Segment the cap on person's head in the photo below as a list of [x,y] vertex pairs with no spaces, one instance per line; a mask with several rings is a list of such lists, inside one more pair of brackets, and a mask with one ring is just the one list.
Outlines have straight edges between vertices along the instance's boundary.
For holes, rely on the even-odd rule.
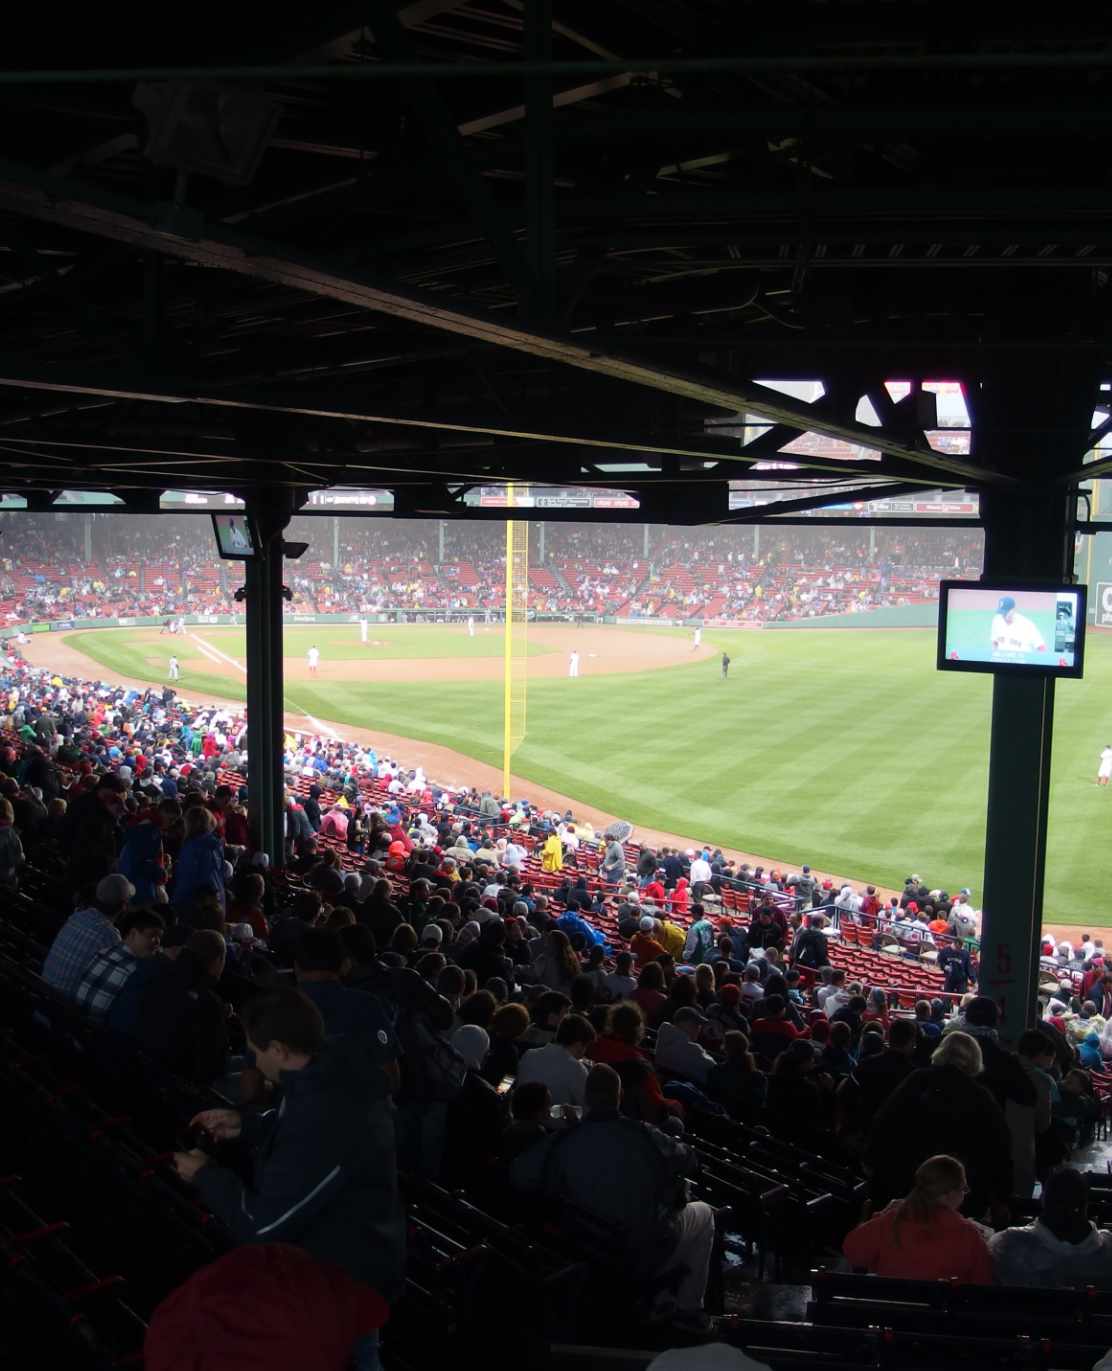
[[96,888],[96,898],[98,903],[109,906],[121,905],[135,896],[136,892],[135,888],[123,874],[113,873],[102,878]]
[[1016,602],[1013,596],[1008,595],[1000,597],[998,604],[998,612],[1004,614],[1016,608]]
[[804,864],[801,869],[803,874],[809,874],[811,869],[809,865]]
[[443,930],[437,923],[429,923],[422,929],[421,936],[421,943],[430,942],[438,946],[441,944],[444,935]]
[[486,1030],[477,1025],[462,1025],[452,1036],[452,1044],[463,1059],[469,1069],[476,1070],[481,1066],[489,1051],[490,1041]]
[[672,1019],[673,1024],[678,1027],[689,1023],[706,1024],[709,1019],[693,1006],[684,1006],[677,1010]]
[[970,888],[963,888],[959,892],[960,896],[964,898],[968,898],[971,894]]
[[828,891],[833,889],[833,883],[829,880],[825,880],[822,884],[822,890]]
[[967,1024],[978,1027],[995,1028],[998,1022],[998,1009],[996,1003],[986,996],[976,996],[966,1006],[963,1012],[963,1016]]
[[653,918],[648,916],[643,916],[639,922],[639,927],[642,932],[650,933],[654,930],[655,922]]
[[730,983],[722,986],[719,992],[720,1001],[725,1005],[732,1007],[736,1007],[740,1000],[740,988],[735,984]]

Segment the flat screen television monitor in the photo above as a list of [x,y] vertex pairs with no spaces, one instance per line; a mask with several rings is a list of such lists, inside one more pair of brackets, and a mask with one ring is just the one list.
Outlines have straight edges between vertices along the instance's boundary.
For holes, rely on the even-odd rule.
[[940,584],[937,668],[944,670],[1070,677],[1082,677],[1086,616],[1086,588],[1082,585],[1053,585],[1003,581],[981,582],[945,581]]
[[235,560],[248,560],[257,555],[259,550],[258,541],[254,527],[249,517],[243,512],[212,513],[212,521],[220,558]]

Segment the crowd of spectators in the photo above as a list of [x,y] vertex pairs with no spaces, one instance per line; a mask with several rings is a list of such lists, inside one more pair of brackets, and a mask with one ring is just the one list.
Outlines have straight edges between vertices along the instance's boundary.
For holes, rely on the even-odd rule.
[[[886,903],[874,889],[732,863],[719,851],[638,848],[594,831],[588,822],[473,789],[452,790],[368,746],[305,734],[285,738],[286,841],[283,853],[258,852],[245,816],[245,718],[236,708],[188,708],[170,689],[139,691],[62,678],[7,656],[0,672],[0,881],[14,893],[30,870],[47,873],[60,918],[41,971],[46,982],[122,1045],[135,1044],[177,1074],[226,1094],[229,1106],[197,1115],[195,1145],[174,1155],[175,1171],[241,1244],[288,1243],[390,1304],[403,1288],[406,1236],[397,1169],[461,1188],[497,1217],[534,1215],[589,1251],[606,1250],[648,1294],[654,1315],[685,1336],[703,1336],[713,1324],[704,1307],[716,1239],[716,1211],[690,1191],[699,1166],[690,1138],[704,1120],[729,1119],[867,1175],[871,1216],[845,1238],[845,1260],[857,1268],[904,1277],[1112,1286],[1108,1238],[1087,1219],[1085,1183],[1067,1164],[1098,1126],[1103,1067],[1084,1052],[1105,1039],[1112,1012],[1112,978],[1097,944],[1047,950],[1058,997],[1012,1052],[999,1039],[996,1004],[970,985],[976,918],[967,890],[952,896],[915,876]],[[907,1009],[885,983],[890,967],[952,952],[966,984]],[[871,919],[904,933],[896,956],[875,955],[871,981],[839,966],[840,930]],[[376,1366],[377,1323],[371,1316],[351,1333],[356,1366]],[[1047,1185],[1041,1217],[1027,1223],[1038,1184]]]
[[[870,543],[868,531],[807,529],[754,535],[746,528],[677,530],[662,528],[643,528],[548,524],[543,542],[534,530],[529,595],[530,610],[539,615],[699,619],[757,623],[912,604],[934,599],[940,576],[978,574],[981,557],[980,531],[882,530]],[[242,565],[218,560],[208,522],[192,515],[139,521],[124,515],[8,515],[0,518],[21,521],[0,562],[0,626],[83,617],[161,617],[234,613],[243,577]],[[288,537],[309,543],[309,551],[286,570],[293,614],[368,614],[392,611],[484,616],[501,614],[504,601],[503,530],[492,524],[446,523],[440,540],[428,521],[343,519],[333,537],[333,519],[302,517],[291,522]],[[87,548],[81,519],[93,519]]]

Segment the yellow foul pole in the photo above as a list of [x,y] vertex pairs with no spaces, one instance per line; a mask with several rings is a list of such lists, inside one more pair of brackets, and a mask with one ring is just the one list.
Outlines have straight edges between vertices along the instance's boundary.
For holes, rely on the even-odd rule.
[[[512,750],[512,693],[514,562],[514,521],[510,518],[506,522],[505,564],[504,665],[504,733],[502,794],[504,798],[510,798],[510,770]],[[514,488],[512,484],[507,487],[507,503],[511,508],[514,504]]]

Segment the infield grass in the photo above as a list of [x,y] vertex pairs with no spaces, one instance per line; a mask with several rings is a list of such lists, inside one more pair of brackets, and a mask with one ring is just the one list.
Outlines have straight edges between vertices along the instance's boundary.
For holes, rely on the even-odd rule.
[[[640,823],[761,854],[795,867],[806,862],[898,888],[911,871],[952,890],[966,884],[979,894],[982,881],[991,678],[936,672],[934,630],[818,630],[790,633],[707,630],[703,640],[732,656],[729,680],[722,681],[718,659],[634,674],[534,680],[529,687],[529,734],[514,758],[514,773]],[[1112,926],[1106,867],[1112,816],[1112,788],[1094,785],[1099,751],[1112,737],[1112,635],[1091,634],[1087,646],[1086,679],[1057,684],[1046,904],[1046,921]],[[501,764],[501,688],[496,682],[336,683],[288,683],[287,702],[321,719],[373,728],[449,746],[487,763]],[[67,640],[107,666],[142,677],[125,633],[73,633]],[[242,687],[207,673],[183,655],[183,686],[242,698]],[[155,681],[164,679],[167,651],[162,647]],[[324,630],[315,636],[326,657]]]

